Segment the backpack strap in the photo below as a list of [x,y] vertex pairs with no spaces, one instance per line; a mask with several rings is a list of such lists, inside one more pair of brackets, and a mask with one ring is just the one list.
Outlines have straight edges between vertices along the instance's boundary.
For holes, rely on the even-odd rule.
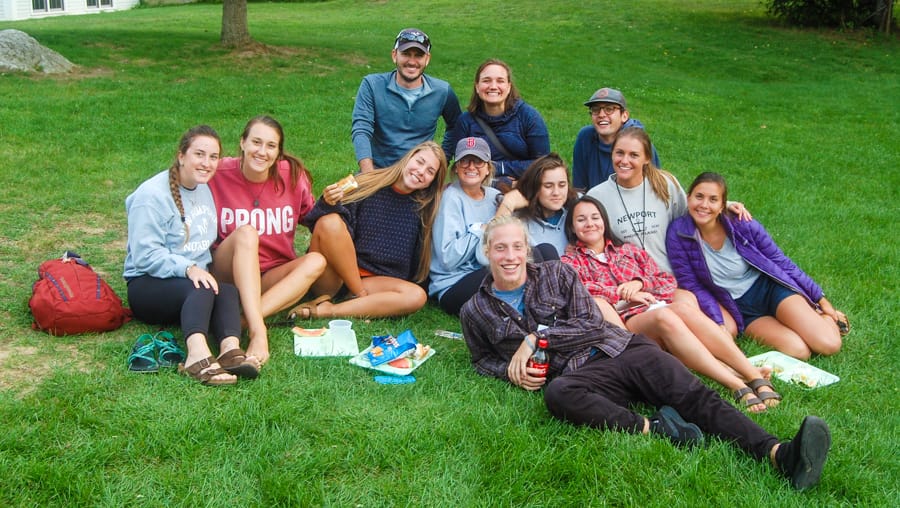
[[479,125],[484,130],[486,135],[493,145],[497,147],[502,154],[509,160],[513,160],[515,159],[502,143],[488,124],[476,114],[472,114],[472,116]]

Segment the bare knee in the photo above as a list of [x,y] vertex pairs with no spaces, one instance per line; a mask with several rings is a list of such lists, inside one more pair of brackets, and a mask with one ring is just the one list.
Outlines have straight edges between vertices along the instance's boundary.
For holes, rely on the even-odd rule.
[[410,285],[412,286],[405,290],[402,296],[404,314],[409,314],[417,311],[424,307],[427,302],[427,294],[422,288],[416,285]]
[[803,341],[797,341],[782,345],[779,349],[782,353],[800,360],[807,360],[812,356],[812,352],[808,346]]
[[697,309],[684,301],[673,301],[672,303],[668,304],[667,308],[678,314],[686,313],[691,311],[691,309]]
[[324,240],[330,238],[337,234],[346,233],[347,229],[346,225],[340,215],[336,213],[331,213],[323,216],[316,221],[312,234],[320,240]]
[[697,307],[683,301],[674,301],[665,308],[679,317],[685,324],[687,320],[696,321],[700,319],[706,318],[706,315]]
[[255,227],[249,225],[244,225],[236,229],[230,236],[233,237],[237,248],[244,249],[258,250],[259,240],[259,234]]
[[821,341],[814,350],[814,352],[820,355],[829,356],[838,353],[842,346],[842,341],[839,335],[835,337],[829,337]]
[[325,258],[322,254],[315,252],[309,252],[303,256],[303,261],[302,265],[305,273],[316,278],[322,274],[327,266],[327,262]]
[[678,288],[675,291],[672,298],[674,302],[682,303],[695,308],[699,308],[699,304],[695,294],[690,291]]
[[657,323],[664,335],[669,336],[674,333],[681,332],[685,328],[685,324],[677,314],[668,308],[662,308],[654,311]]

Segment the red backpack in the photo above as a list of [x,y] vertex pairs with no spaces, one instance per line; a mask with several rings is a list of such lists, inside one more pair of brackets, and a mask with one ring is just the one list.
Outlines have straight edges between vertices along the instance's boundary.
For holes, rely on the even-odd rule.
[[123,306],[121,300],[112,289],[90,266],[75,253],[66,250],[61,259],[55,259],[43,262],[38,269],[39,279],[33,284],[33,293],[29,301],[29,306],[34,317],[33,329],[42,330],[54,335],[63,335],[90,332],[110,331],[118,328],[131,319],[131,311]]

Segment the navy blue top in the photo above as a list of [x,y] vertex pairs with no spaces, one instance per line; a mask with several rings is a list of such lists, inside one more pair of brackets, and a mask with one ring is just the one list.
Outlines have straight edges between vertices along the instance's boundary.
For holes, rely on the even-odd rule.
[[[572,165],[573,187],[581,190],[586,191],[608,180],[610,175],[614,173],[611,154],[612,146],[603,142],[591,124],[582,128],[577,135],[573,151]],[[631,118],[623,124],[622,129],[633,126],[643,128],[643,124],[639,120]],[[657,168],[661,167],[655,147],[652,147],[652,162]]]
[[347,226],[356,250],[358,266],[374,274],[394,277],[409,281],[415,281],[422,249],[422,225],[418,210],[419,204],[415,201],[414,194],[401,194],[389,186],[379,190],[361,201],[345,204],[328,205],[323,198],[319,199],[314,207],[304,218],[302,223],[312,231],[319,218],[329,213],[339,213]]
[[[534,160],[551,152],[548,131],[543,119],[537,110],[522,100],[518,100],[511,109],[498,116],[490,116],[481,111],[474,113],[491,128],[496,136],[513,158],[508,158],[500,149],[495,146],[470,112],[463,112],[458,119],[455,128],[451,131],[447,140],[449,146],[455,147],[459,140],[468,137],[479,137],[484,139],[490,147],[493,161],[496,167],[495,176],[511,176],[518,179]],[[448,159],[453,157],[453,153],[447,153]]]

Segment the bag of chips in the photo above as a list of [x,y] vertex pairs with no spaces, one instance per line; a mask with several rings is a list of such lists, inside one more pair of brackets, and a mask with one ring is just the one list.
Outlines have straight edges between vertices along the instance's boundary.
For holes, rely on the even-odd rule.
[[417,340],[410,330],[406,330],[395,338],[391,335],[372,336],[372,348],[367,354],[369,360],[372,366],[377,366],[395,360],[404,356],[416,348]]

